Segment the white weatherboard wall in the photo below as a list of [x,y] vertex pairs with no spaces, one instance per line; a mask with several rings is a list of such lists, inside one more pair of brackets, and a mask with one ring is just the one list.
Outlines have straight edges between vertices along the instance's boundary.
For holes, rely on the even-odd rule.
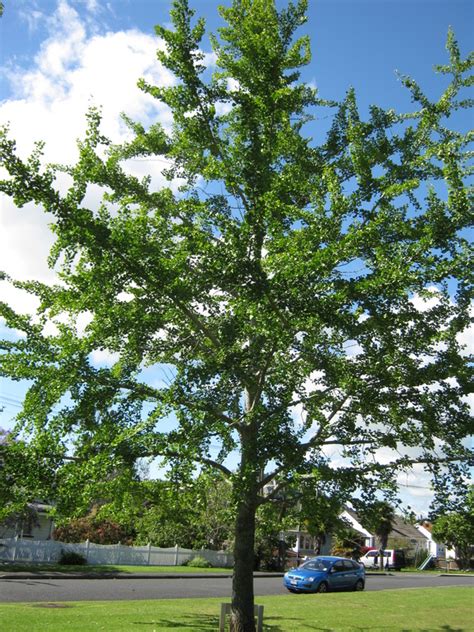
[[375,537],[360,524],[352,514],[345,510],[338,516],[343,519],[351,525],[353,529],[360,533],[365,539],[365,546],[374,546],[375,542]]
[[58,562],[62,551],[79,553],[85,557],[89,564],[118,565],[149,565],[178,566],[198,555],[203,557],[216,567],[233,567],[233,555],[227,552],[202,549],[195,551],[178,547],[166,548],[154,547],[150,545],[143,546],[107,545],[101,545],[89,542],[75,544],[58,542],[53,540],[34,540],[16,538],[0,539],[0,560],[11,562]]
[[455,559],[456,555],[454,549],[447,548],[444,544],[438,543],[434,541],[432,535],[431,531],[422,525],[415,525],[416,528],[427,538],[428,544],[429,553],[434,556],[439,558],[450,559]]

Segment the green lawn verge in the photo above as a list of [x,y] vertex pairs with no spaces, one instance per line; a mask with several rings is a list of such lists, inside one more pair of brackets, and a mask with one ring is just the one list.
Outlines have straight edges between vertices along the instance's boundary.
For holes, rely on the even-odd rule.
[[462,570],[450,568],[447,570],[443,567],[432,569],[421,570],[415,567],[406,567],[400,570],[403,573],[415,573],[432,574],[439,575],[440,573],[447,574],[445,573],[454,574],[460,574],[468,576],[474,576],[474,571],[471,570],[469,571]]
[[[404,589],[358,593],[336,593],[320,595],[290,595],[256,598],[256,602],[264,606],[264,631],[269,632],[289,632],[354,630],[360,631],[425,632],[467,632],[472,630],[473,590],[464,586],[426,589]],[[2,632],[64,632],[105,630],[109,632],[156,631],[215,632],[218,626],[219,605],[222,599],[180,599],[172,600],[105,602],[60,602],[48,604],[0,604],[0,619]]]
[[232,572],[232,569],[226,568],[199,568],[184,566],[141,566],[119,565],[64,565],[48,563],[40,564],[28,564],[24,563],[12,564],[0,564],[0,573],[13,572],[30,572],[28,573],[43,572],[94,573],[116,573],[118,572],[125,573],[217,573],[223,572],[227,573]]

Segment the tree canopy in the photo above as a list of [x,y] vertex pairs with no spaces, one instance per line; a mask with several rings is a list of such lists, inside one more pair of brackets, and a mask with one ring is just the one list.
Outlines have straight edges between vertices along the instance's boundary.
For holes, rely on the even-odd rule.
[[474,486],[471,486],[467,497],[467,502],[463,508],[455,512],[449,512],[438,516],[433,523],[432,528],[432,535],[436,542],[444,544],[450,547],[454,547],[458,562],[462,568],[469,569],[473,551],[472,550],[474,539]]
[[[310,477],[326,493],[348,497],[360,488],[367,499],[378,490],[395,495],[397,473],[424,462],[441,489],[462,480],[470,456],[462,441],[473,428],[464,397],[469,388],[470,366],[458,335],[470,324],[470,252],[467,234],[473,198],[466,184],[471,136],[446,123],[459,109],[471,105],[464,95],[473,58],[463,60],[452,32],[448,36],[449,61],[437,70],[451,79],[437,100],[431,100],[411,78],[402,78],[412,96],[414,111],[401,114],[374,106],[364,120],[352,89],[340,104],[321,100],[314,89],[300,81],[300,69],[311,61],[309,37],[294,35],[305,20],[306,0],[277,9],[274,0],[236,0],[220,10],[225,25],[211,38],[216,68],[206,68],[201,43],[206,27],[203,19],[195,20],[187,0],[174,0],[170,27],[155,27],[164,44],[157,59],[177,77],[174,85],[163,87],[140,80],[139,87],[169,107],[174,117],[170,130],[157,123],[147,127],[125,116],[130,139],[120,145],[102,135],[100,109],[90,109],[86,136],[78,142],[79,161],[67,166],[41,164],[41,142],[28,160],[19,156],[6,129],[0,138],[0,160],[7,173],[0,187],[20,207],[31,201],[51,213],[56,240],[49,262],[59,270],[59,284],[16,283],[40,298],[39,322],[18,314],[3,303],[0,312],[10,327],[23,332],[21,339],[2,342],[1,373],[32,381],[17,423],[30,439],[71,459],[58,476],[57,488],[78,489],[77,481],[116,481],[142,457],[163,456],[176,474],[188,475],[194,464],[213,467],[230,480],[236,512],[234,556],[233,623],[235,630],[253,630],[253,547],[256,507],[277,498],[279,491],[302,475]],[[169,186],[157,188],[149,178],[138,179],[127,171],[127,160],[156,158],[166,161]],[[306,123],[322,109],[334,119],[326,137],[309,138]],[[169,367],[169,381],[157,385],[144,380],[144,367]],[[96,368],[90,356],[97,348],[118,354],[110,368]],[[88,208],[84,198],[92,185],[103,193],[97,208]],[[57,322],[57,333],[47,334],[43,328],[48,318]],[[58,186],[58,173],[68,176],[67,191]],[[77,321],[86,314],[90,321],[83,332]],[[276,481],[272,494],[262,493],[270,481]]]

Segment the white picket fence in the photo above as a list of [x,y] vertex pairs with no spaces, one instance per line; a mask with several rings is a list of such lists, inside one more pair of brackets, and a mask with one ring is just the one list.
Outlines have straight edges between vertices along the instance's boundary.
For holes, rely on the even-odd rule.
[[120,544],[110,545],[102,545],[89,542],[75,544],[58,542],[53,540],[34,540],[18,538],[11,538],[7,539],[0,539],[0,561],[17,562],[58,562],[62,551],[68,552],[73,551],[84,556],[89,564],[116,565],[143,565],[178,566],[198,555],[203,557],[216,567],[233,567],[233,555],[227,552],[202,549],[194,551],[176,546],[169,548],[160,548],[149,545],[143,546],[128,546]]

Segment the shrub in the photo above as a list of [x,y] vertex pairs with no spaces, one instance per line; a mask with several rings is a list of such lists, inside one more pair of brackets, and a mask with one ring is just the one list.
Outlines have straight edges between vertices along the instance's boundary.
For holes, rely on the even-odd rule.
[[186,565],[189,567],[200,568],[211,568],[212,564],[206,559],[202,556],[198,555],[187,561]]
[[59,564],[64,565],[86,565],[87,561],[84,556],[76,552],[72,551],[66,551],[62,550],[61,555],[58,561]]
[[97,544],[116,544],[120,542],[124,544],[131,543],[125,528],[118,524],[107,520],[100,520],[88,517],[73,520],[62,526],[57,527],[53,533],[53,538],[62,542],[77,543],[88,540]]

